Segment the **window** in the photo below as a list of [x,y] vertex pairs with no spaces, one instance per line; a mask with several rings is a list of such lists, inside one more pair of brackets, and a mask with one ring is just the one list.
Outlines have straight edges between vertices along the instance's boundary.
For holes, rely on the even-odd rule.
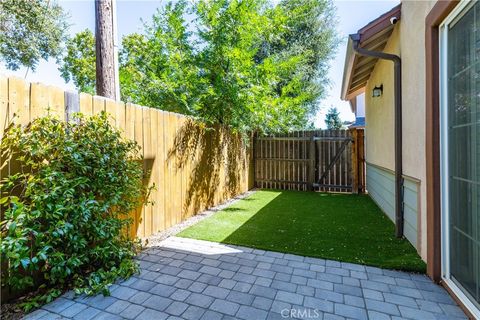
[[480,304],[480,3],[470,2],[458,6],[441,26],[441,93],[442,177],[442,200],[444,265],[444,276],[461,294],[474,310],[478,311]]

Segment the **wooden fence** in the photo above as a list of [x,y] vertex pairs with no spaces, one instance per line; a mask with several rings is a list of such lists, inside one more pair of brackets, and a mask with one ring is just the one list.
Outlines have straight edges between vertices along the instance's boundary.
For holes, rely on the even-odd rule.
[[290,132],[286,134],[266,137],[254,137],[255,184],[257,187],[270,189],[311,190],[358,193],[364,191],[365,182],[363,130],[354,129],[350,130],[323,130]]
[[[8,78],[0,76],[0,140],[6,127],[11,123],[27,124],[32,120],[49,112],[67,121],[73,112],[81,112],[87,115],[93,115],[104,110],[112,116],[112,123],[123,131],[126,137],[137,141],[142,148],[144,160],[145,185],[156,185],[150,196],[152,202],[148,202],[132,214],[135,222],[131,233],[142,238],[167,228],[197,213],[250,189],[253,185],[253,174],[250,152],[239,136],[232,134],[221,128],[214,130],[205,130],[201,123],[196,122],[187,116],[107,99],[82,93],[65,92],[61,89],[36,83],[29,83],[17,78]],[[10,174],[10,165],[2,159],[0,177]]]

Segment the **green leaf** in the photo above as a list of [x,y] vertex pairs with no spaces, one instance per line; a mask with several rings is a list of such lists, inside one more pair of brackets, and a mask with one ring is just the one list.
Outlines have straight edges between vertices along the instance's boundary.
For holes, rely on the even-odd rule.
[[25,258],[21,260],[21,264],[23,268],[24,269],[26,270],[30,264],[30,262],[31,262],[29,258]]

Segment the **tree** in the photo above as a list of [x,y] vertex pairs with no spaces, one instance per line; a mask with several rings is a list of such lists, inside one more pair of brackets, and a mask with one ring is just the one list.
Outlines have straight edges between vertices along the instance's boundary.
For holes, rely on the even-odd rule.
[[280,32],[272,36],[268,37],[259,52],[257,60],[261,61],[266,57],[277,56],[280,61],[296,60],[295,67],[285,70],[281,77],[281,81],[276,84],[276,90],[279,96],[283,94],[287,101],[287,105],[291,105],[288,100],[293,100],[294,105],[299,105],[303,106],[292,115],[286,112],[281,113],[282,116],[291,116],[290,122],[299,129],[304,128],[309,118],[319,110],[319,101],[324,97],[325,87],[329,84],[327,76],[329,66],[328,63],[333,56],[339,42],[335,28],[337,24],[336,11],[332,3],[327,0],[282,0],[273,12],[276,23],[276,28]]
[[328,110],[328,111],[325,118],[325,122],[327,126],[327,129],[341,129],[343,126],[342,122],[340,118],[340,114],[337,109],[338,108],[333,107]]
[[66,45],[66,52],[67,52],[59,69],[63,78],[67,82],[71,80],[80,91],[95,94],[96,81],[95,69],[96,65],[95,48],[95,38],[92,32],[88,29],[78,33],[72,38],[67,40]]
[[[122,99],[132,102],[195,116],[200,118],[210,125],[221,124],[242,132],[253,130],[268,132],[305,128],[309,126],[309,117],[316,112],[327,81],[326,76],[327,64],[336,45],[334,33],[334,8],[328,0],[287,0],[275,6],[272,2],[261,0],[201,0],[192,4],[185,1],[170,3],[155,13],[150,23],[145,23],[143,34],[132,34],[123,38],[120,56],[120,79]],[[73,79],[83,74],[65,62],[63,66]],[[68,51],[66,61],[74,55]],[[86,54],[92,54],[84,50],[77,50]]]
[[8,69],[16,70],[23,66],[35,70],[40,60],[42,59],[46,60],[51,57],[58,57],[62,52],[62,44],[66,37],[66,32],[68,28],[66,20],[66,16],[61,7],[56,3],[50,1],[40,0],[0,0],[0,59],[4,61]]
[[196,14],[198,18],[198,35],[202,49],[198,56],[198,63],[202,71],[203,78],[207,84],[206,94],[202,96],[199,113],[207,122],[224,124],[239,130],[244,131],[258,125],[265,125],[265,122],[255,123],[255,112],[268,95],[270,87],[267,81],[268,76],[272,74],[272,69],[268,69],[263,65],[255,64],[254,58],[260,47],[261,42],[269,32],[273,32],[271,20],[264,14],[266,9],[261,1],[251,0],[223,0],[211,1],[205,0],[199,2],[196,8]]

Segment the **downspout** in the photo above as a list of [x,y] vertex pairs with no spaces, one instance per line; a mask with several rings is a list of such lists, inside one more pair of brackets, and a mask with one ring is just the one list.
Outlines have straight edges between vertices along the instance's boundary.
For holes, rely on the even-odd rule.
[[370,51],[360,47],[360,34],[353,34],[349,36],[353,42],[353,50],[360,55],[392,61],[394,64],[394,128],[395,170],[395,231],[396,237],[400,238],[403,237],[404,228],[403,188],[404,180],[403,181],[402,156],[402,108],[401,85],[401,60],[399,56],[382,52]]

